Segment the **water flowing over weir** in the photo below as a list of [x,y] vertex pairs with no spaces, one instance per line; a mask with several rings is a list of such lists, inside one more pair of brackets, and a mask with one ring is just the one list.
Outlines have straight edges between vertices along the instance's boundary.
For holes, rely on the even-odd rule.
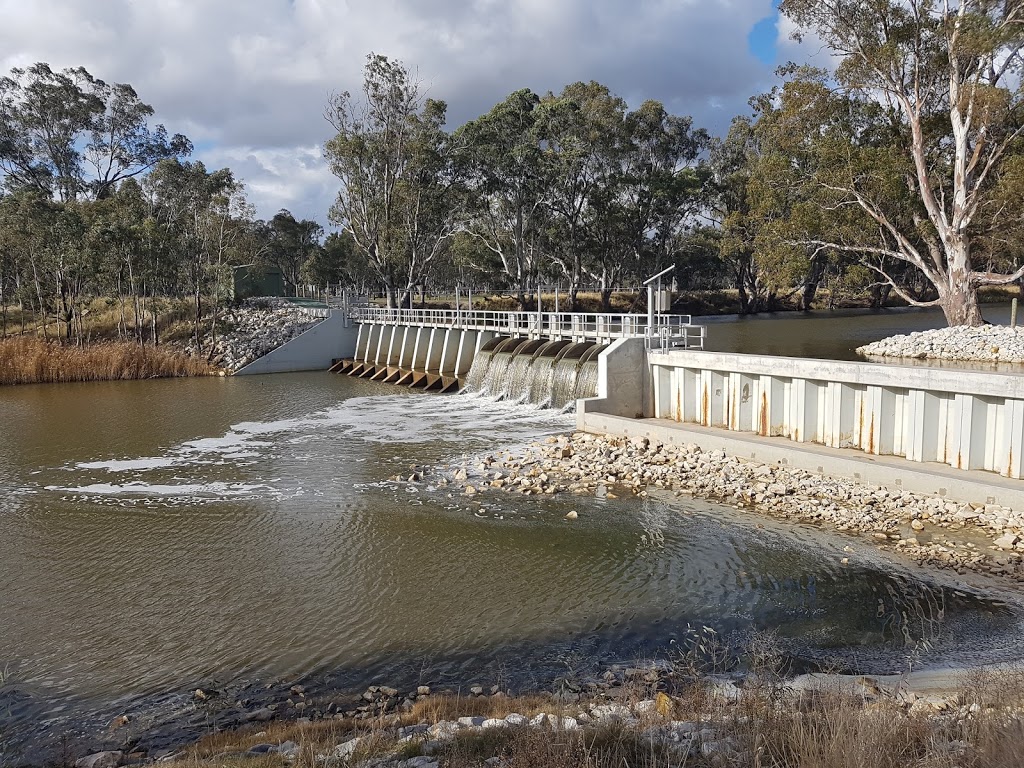
[[597,385],[597,357],[607,346],[595,343],[572,343],[568,341],[550,341],[509,338],[493,340],[484,346],[476,356],[466,378],[466,389],[506,400],[527,402],[563,410],[578,399],[596,396]]

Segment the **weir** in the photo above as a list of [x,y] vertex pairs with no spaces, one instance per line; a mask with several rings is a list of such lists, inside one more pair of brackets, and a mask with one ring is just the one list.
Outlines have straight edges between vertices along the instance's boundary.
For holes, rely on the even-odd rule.
[[333,364],[331,371],[400,385],[447,392],[467,387],[505,399],[528,401],[560,408],[580,397],[592,396],[597,390],[597,356],[616,340],[633,339],[650,348],[703,348],[704,327],[693,325],[689,316],[597,313],[507,312],[397,309],[357,307],[350,314],[359,327],[354,354]]

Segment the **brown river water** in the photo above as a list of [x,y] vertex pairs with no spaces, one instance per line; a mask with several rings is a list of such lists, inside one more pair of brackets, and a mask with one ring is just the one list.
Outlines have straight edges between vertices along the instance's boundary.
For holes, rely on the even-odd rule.
[[[471,499],[434,484],[436,477],[480,456],[572,429],[571,415],[472,395],[434,395],[323,373],[246,377],[26,386],[0,389],[0,765],[41,760],[64,734],[84,733],[124,711],[180,707],[190,690],[268,680],[343,688],[371,684],[462,685],[503,681],[517,689],[546,685],[565,671],[678,654],[692,627],[709,626],[728,634],[773,627],[795,663],[879,672],[926,664],[1017,658],[1019,610],[1015,600],[993,599],[946,577],[875,555],[868,543],[806,527],[773,523],[726,507],[692,500],[540,498],[487,493]],[[838,351],[893,332],[874,314],[712,323],[709,347],[748,351],[761,338],[766,353],[844,357]],[[923,321],[921,313],[895,313],[885,321],[904,328]],[[424,483],[391,482],[424,467],[429,470]],[[854,566],[841,565],[844,545],[857,549]],[[562,519],[569,509],[579,510],[578,521]]]

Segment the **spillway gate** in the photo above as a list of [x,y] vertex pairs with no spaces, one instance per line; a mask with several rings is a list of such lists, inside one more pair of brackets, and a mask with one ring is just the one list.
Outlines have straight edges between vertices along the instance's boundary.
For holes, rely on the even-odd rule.
[[[331,371],[400,385],[452,392],[464,386],[476,362],[486,353],[488,360],[499,352],[510,356],[529,355],[541,362],[537,369],[558,368],[558,361],[577,361],[577,381],[583,365],[595,358],[601,348],[619,339],[643,339],[651,349],[703,349],[706,328],[693,324],[689,315],[655,315],[653,319],[640,314],[408,309],[354,307],[350,316],[359,325],[355,356],[335,362]],[[482,382],[487,378],[481,374],[471,378]],[[518,368],[526,368],[526,360],[521,360]]]

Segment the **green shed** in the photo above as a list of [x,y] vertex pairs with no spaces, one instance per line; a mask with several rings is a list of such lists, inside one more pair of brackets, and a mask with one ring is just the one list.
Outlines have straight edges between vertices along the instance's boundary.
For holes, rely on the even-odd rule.
[[253,297],[268,296],[281,297],[285,295],[283,274],[277,267],[252,264],[234,267],[232,289],[234,299],[239,300]]

